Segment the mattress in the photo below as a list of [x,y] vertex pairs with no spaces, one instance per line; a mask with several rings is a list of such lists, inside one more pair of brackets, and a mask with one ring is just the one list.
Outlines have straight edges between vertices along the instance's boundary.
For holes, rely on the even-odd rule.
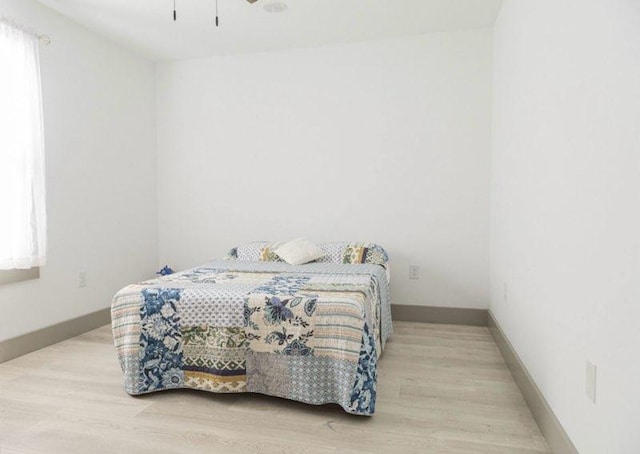
[[281,262],[215,261],[182,272],[127,286],[115,295],[112,304],[112,325],[115,347],[124,375],[124,387],[129,394],[136,395],[176,388],[190,388],[220,393],[255,392],[313,404],[335,403],[351,414],[372,415],[375,410],[378,359],[392,330],[388,283],[385,268],[376,264],[313,263],[295,266]]

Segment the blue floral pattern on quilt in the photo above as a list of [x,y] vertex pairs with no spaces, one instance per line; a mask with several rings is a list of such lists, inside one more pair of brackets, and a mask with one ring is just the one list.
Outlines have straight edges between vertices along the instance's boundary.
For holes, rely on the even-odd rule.
[[181,388],[184,382],[183,361],[183,345],[179,318],[176,305],[180,298],[180,289],[154,288],[147,288],[142,290],[143,303],[140,308],[141,323],[140,342],[140,392],[152,392],[160,389]]
[[276,294],[285,295],[295,295],[305,284],[309,282],[310,278],[306,276],[275,276],[267,282],[259,286],[252,290],[252,293],[266,293],[276,295]]
[[367,415],[371,415],[375,412],[376,394],[377,370],[377,356],[376,352],[375,341],[369,330],[367,323],[364,327],[363,339],[357,370],[355,383],[351,395],[351,401],[350,408],[354,413]]

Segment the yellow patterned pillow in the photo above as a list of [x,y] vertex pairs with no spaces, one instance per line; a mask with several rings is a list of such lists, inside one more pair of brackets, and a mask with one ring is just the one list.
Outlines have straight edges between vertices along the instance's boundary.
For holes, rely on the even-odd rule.
[[282,260],[273,250],[276,248],[271,245],[262,248],[260,252],[260,261],[267,261],[271,262],[278,261],[282,261]]
[[366,263],[383,265],[388,262],[388,254],[382,247],[374,243],[360,242],[353,242],[345,245],[342,257],[342,263],[353,264],[361,264]]
[[363,244],[351,243],[346,246],[345,249],[343,259],[343,263],[352,264],[359,264],[364,263],[366,255],[367,249]]

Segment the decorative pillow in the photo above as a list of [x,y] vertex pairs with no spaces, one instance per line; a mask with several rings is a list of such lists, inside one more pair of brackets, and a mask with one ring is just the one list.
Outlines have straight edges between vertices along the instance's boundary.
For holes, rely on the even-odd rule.
[[235,249],[235,259],[242,261],[282,261],[277,255],[273,254],[273,250],[283,244],[282,242],[275,242],[260,241],[256,242],[246,243],[232,249],[228,255],[232,255]]
[[236,247],[236,255],[238,260],[245,261],[259,261],[260,256],[262,248],[263,248],[269,244],[269,242],[263,241],[253,242],[242,244]]
[[318,246],[325,252],[325,256],[316,261],[320,262],[342,263],[345,246],[350,243],[344,242],[328,242],[326,243],[320,243]]
[[369,263],[372,264],[385,265],[389,259],[387,252],[380,246],[374,243],[358,242],[335,242],[331,243],[322,243],[318,246],[325,252],[325,257],[317,261],[353,264]]
[[305,239],[296,239],[286,243],[275,249],[272,251],[279,257],[286,262],[293,265],[300,265],[314,261],[324,256],[326,254],[314,243]]
[[260,252],[260,256],[259,261],[283,261],[274,251],[286,243],[280,242],[276,242],[268,244],[262,248]]

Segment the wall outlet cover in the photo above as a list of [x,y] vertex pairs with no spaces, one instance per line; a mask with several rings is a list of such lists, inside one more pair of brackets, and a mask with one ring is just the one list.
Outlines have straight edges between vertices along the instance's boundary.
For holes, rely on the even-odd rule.
[[78,287],[83,288],[81,287],[86,287],[87,283],[87,275],[86,271],[79,271],[78,274]]

